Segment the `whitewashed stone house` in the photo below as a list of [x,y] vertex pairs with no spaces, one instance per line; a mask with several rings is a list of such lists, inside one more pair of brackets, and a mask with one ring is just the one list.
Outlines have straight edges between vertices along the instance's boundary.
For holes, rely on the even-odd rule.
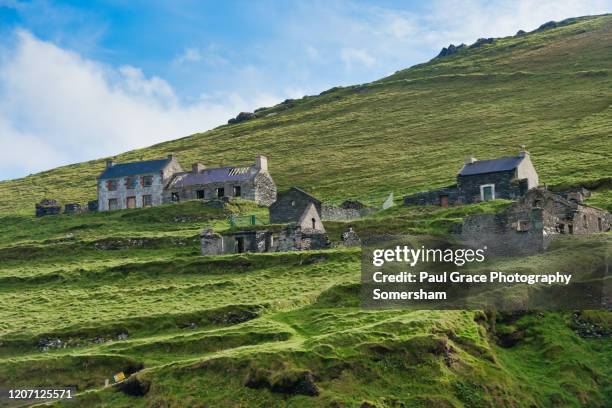
[[121,163],[116,163],[112,161],[107,161],[105,170],[100,175],[97,180],[98,200],[98,211],[108,211],[121,209],[146,207],[160,205],[163,201],[165,187],[175,173],[183,171],[175,156],[169,155],[166,159]]

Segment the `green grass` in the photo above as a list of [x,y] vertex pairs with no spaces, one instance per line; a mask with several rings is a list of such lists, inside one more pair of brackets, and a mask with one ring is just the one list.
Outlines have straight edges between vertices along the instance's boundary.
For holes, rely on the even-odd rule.
[[[359,308],[360,249],[351,248],[285,253],[199,256],[199,234],[205,225],[220,231],[229,229],[229,215],[254,215],[266,222],[267,210],[241,200],[219,210],[195,201],[153,208],[70,216],[33,218],[33,203],[43,197],[82,202],[95,197],[95,178],[103,166],[103,159],[0,183],[0,383],[4,386],[77,386],[80,406],[125,407],[358,407],[367,402],[377,407],[507,407],[611,406],[611,338],[582,338],[576,333],[572,313],[495,314],[463,310],[441,311],[373,310]],[[518,38],[499,39],[495,44],[416,66],[369,85],[336,89],[323,95],[294,101],[292,109],[270,108],[262,113],[280,113],[117,156],[118,160],[161,157],[173,151],[185,165],[208,156],[209,164],[248,162],[261,153],[270,156],[272,174],[281,189],[296,184],[330,202],[351,198],[378,205],[391,190],[400,204],[402,194],[451,184],[464,156],[472,152],[482,159],[514,153],[523,142],[529,147],[543,183],[560,186],[586,184],[596,190],[589,203],[611,208],[609,153],[612,45],[612,16],[602,16]],[[445,237],[467,214],[497,212],[509,204],[505,200],[453,208],[396,206],[352,222],[326,222],[333,243],[350,224],[360,236],[404,233]],[[494,260],[496,266],[534,272],[549,271],[573,261],[575,255],[559,246],[551,252],[526,258]],[[114,387],[103,389],[104,380],[121,370],[151,387],[145,397],[128,396]],[[582,311],[580,319],[610,332],[610,312]],[[307,396],[309,379],[313,380],[319,395]],[[41,348],[50,341],[60,347]]]

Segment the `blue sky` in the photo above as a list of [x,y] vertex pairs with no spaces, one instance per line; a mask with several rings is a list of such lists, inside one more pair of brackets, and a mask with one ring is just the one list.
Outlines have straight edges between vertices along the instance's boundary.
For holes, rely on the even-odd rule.
[[213,128],[243,110],[272,105],[284,99],[317,93],[334,86],[368,82],[434,57],[442,46],[452,43],[470,43],[481,37],[512,35],[519,29],[532,30],[546,21],[611,11],[612,0],[470,1],[360,1],[354,0],[266,1],[0,1],[0,180],[14,178],[65,164],[102,157]]

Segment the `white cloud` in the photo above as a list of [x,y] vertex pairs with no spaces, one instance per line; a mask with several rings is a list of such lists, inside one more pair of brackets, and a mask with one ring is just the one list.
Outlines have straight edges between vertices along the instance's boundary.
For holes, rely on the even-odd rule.
[[340,52],[340,56],[346,68],[351,69],[356,65],[362,65],[367,67],[371,67],[375,64],[375,60],[367,51],[363,49],[349,48],[343,48]]
[[14,49],[10,51],[3,50],[0,60],[0,179],[18,176],[73,162],[106,156],[203,131],[223,123],[243,110],[251,110],[263,103],[271,105],[283,99],[286,95],[262,94],[255,93],[245,96],[235,93],[217,94],[190,104],[182,103],[168,83],[159,77],[147,77],[140,69],[130,66],[114,68],[83,58],[77,54],[36,38],[28,32],[19,31]]
[[209,45],[206,50],[201,50],[197,48],[189,47],[184,50],[182,54],[175,58],[175,63],[179,65],[184,65],[190,63],[203,63],[209,66],[221,66],[229,64],[228,60],[216,52],[216,47],[213,45]]
[[202,60],[202,56],[199,50],[195,48],[186,48],[183,53],[176,60],[178,64],[182,64],[188,62],[195,62],[200,61]]

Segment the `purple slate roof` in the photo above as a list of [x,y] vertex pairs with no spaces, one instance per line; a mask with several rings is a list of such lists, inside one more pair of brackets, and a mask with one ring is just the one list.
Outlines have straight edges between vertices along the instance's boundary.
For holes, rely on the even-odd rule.
[[258,169],[252,166],[230,166],[226,167],[205,169],[201,172],[196,174],[192,172],[180,173],[176,175],[170,183],[170,187],[178,187],[222,182],[245,181],[252,179],[258,173]]
[[469,164],[465,164],[459,172],[459,176],[465,176],[513,170],[518,166],[523,159],[520,155],[516,157],[503,157],[498,159],[488,160],[479,160]]
[[105,169],[99,177],[99,179],[106,179],[137,175],[160,172],[169,162],[169,159],[163,159],[159,160],[152,160],[114,164],[113,166]]

